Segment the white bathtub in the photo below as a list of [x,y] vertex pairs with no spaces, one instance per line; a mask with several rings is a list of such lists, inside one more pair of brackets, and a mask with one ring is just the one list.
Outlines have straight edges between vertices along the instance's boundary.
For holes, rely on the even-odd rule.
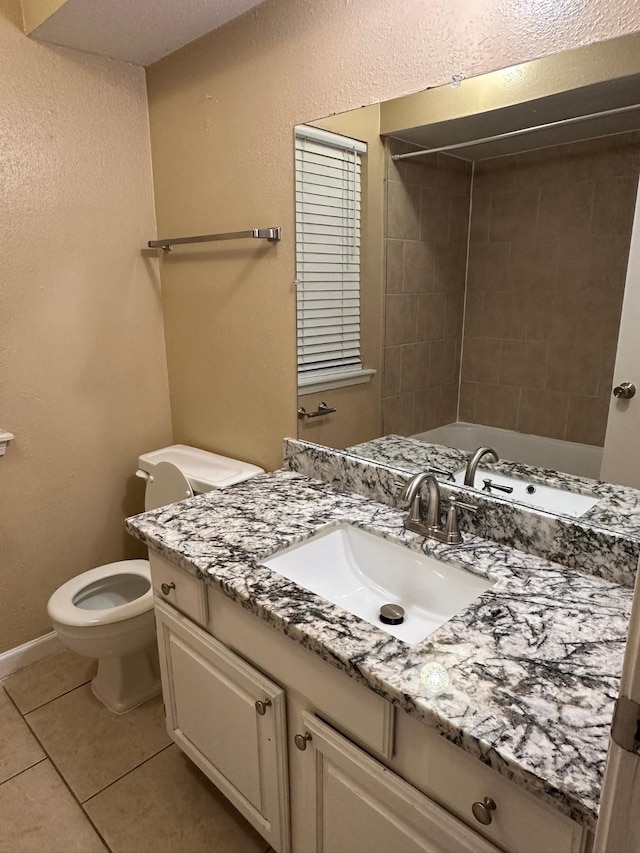
[[598,447],[542,437],[496,428],[460,422],[450,424],[411,436],[427,442],[456,448],[466,451],[472,451],[481,446],[486,445],[495,449],[501,459],[520,462],[527,465],[555,470],[593,479],[599,479],[603,452],[602,448]]

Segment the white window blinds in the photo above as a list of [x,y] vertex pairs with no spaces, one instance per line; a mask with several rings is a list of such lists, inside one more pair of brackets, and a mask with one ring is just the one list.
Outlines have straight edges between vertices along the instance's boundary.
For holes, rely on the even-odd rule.
[[296,250],[298,378],[300,386],[361,369],[360,342],[360,232],[361,210],[361,154],[367,151],[364,143],[312,127],[300,126],[296,128]]

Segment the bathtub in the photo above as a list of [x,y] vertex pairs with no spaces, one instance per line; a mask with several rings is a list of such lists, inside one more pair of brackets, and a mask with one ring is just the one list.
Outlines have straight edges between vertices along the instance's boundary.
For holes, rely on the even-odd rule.
[[501,459],[520,462],[527,465],[546,468],[592,479],[599,479],[603,452],[601,447],[581,444],[531,435],[487,426],[457,422],[411,436],[426,442],[457,448],[466,451],[472,451],[481,446],[486,445],[495,449]]

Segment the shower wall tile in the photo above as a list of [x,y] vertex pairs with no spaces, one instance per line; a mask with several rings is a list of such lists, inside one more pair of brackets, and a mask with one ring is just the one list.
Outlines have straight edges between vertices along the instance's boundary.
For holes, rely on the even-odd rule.
[[406,240],[418,240],[420,235],[420,224],[421,188],[402,182],[388,181],[387,209],[388,215],[387,219],[388,237]]
[[520,402],[518,414],[517,431],[557,439],[565,439],[566,431],[569,396],[560,392],[538,389],[522,388],[520,394]]
[[430,377],[431,352],[429,343],[416,343],[402,347],[401,371],[400,394],[426,388]]
[[572,395],[569,400],[569,406],[566,433],[567,440],[586,444],[603,445],[606,431],[606,425],[609,408],[609,399],[598,398],[591,396],[580,396]]
[[473,178],[459,414],[461,419],[572,441],[603,445],[606,427],[640,163],[640,133],[636,132],[477,162]]
[[520,388],[501,385],[479,383],[474,389],[474,395],[477,388],[477,397],[474,396],[474,406],[473,413],[478,422],[488,426],[504,429],[513,430],[517,429]]
[[[434,341],[443,339],[445,332],[445,324],[448,294],[437,292],[419,295],[417,302],[417,341]],[[452,337],[461,334],[461,314],[460,312],[453,327]]]
[[402,347],[398,346],[392,347],[390,346],[385,348],[384,353],[382,398],[397,396],[400,392],[402,355]]
[[[433,156],[387,166],[387,283],[383,381],[383,432],[407,435],[431,429],[457,419],[461,343],[463,327],[467,251],[472,169],[466,161],[443,155]],[[390,141],[387,154],[412,150],[407,144]]]
[[415,295],[387,295],[386,300],[385,325],[385,338],[387,347],[416,342],[416,312],[417,300]]
[[474,382],[461,381],[459,393],[459,420],[465,422],[474,422],[475,415],[476,395],[477,384]]
[[386,294],[403,293],[404,248],[404,241],[390,239],[386,241]]

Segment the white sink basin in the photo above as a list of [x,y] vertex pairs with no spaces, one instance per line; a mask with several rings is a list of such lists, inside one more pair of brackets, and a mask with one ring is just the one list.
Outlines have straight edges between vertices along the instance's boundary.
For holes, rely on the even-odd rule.
[[[483,494],[484,479],[491,479],[493,483],[514,488],[511,494],[496,490],[490,492],[493,496],[515,501],[529,506],[556,514],[561,514],[577,518],[582,516],[598,503],[601,498],[593,498],[567,491],[559,488],[546,486],[526,480],[509,476],[478,467],[475,478],[475,488]],[[457,484],[464,484],[465,469],[455,472],[454,479]]]
[[[458,567],[442,562],[349,525],[345,524],[328,528],[303,542],[277,552],[261,563],[289,579],[409,644],[417,643],[475,600],[495,583]],[[405,609],[405,621],[399,625],[390,625],[380,622],[379,609],[385,603],[398,603]]]

